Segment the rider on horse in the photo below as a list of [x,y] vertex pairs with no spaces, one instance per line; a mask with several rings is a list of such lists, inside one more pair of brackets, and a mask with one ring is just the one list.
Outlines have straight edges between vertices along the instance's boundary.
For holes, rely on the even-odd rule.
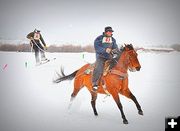
[[92,81],[93,87],[92,91],[95,92],[97,92],[99,80],[101,77],[104,69],[104,65],[107,60],[111,60],[112,58],[111,52],[115,49],[118,50],[118,45],[117,47],[116,41],[112,36],[112,32],[115,32],[111,29],[113,28],[109,26],[104,28],[106,29],[105,30],[102,35],[98,36],[95,40],[94,42],[94,46],[96,54],[96,62],[95,67],[93,72]]

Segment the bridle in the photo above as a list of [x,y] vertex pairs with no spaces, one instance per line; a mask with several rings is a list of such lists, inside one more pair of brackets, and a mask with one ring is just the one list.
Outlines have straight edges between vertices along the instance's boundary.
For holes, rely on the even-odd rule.
[[[135,68],[132,68],[129,66],[128,65],[132,64],[131,60],[133,59],[131,55],[129,54],[136,53],[135,55],[137,55],[137,53],[133,50],[135,49],[129,49],[129,47],[127,51],[126,48],[126,46],[123,51],[121,55],[123,54],[123,52],[125,53],[123,57],[124,57],[125,60],[121,61],[121,57],[123,56],[119,57],[119,59],[120,60],[116,61],[117,65],[117,69],[111,69],[110,73],[111,71],[111,73],[119,75],[124,77],[128,77],[127,70],[128,69],[131,71],[135,71]],[[118,68],[121,68],[121,70],[118,70]]]

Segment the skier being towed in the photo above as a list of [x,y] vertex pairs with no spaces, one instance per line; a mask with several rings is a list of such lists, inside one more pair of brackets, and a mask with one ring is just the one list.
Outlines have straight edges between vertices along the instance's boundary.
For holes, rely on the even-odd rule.
[[[33,49],[34,49],[35,53],[36,65],[39,65],[44,62],[48,61],[48,60],[45,56],[45,50],[47,50],[47,47],[45,42],[42,36],[43,35],[41,35],[39,30],[35,29],[34,31],[29,33],[27,36],[27,37],[30,41],[30,44]],[[41,54],[41,60],[40,62],[39,53]],[[43,47],[42,45],[43,43]]]

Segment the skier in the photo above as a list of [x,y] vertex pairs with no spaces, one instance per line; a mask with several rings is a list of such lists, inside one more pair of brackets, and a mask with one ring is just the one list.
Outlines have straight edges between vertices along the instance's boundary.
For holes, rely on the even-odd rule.
[[118,45],[117,47],[116,41],[112,36],[112,31],[113,33],[112,27],[108,26],[109,27],[105,27],[105,32],[104,30],[103,35],[98,36],[95,40],[94,42],[94,46],[96,54],[96,63],[95,68],[93,72],[92,79],[93,88],[92,91],[96,93],[97,92],[99,80],[102,75],[104,69],[104,65],[106,61],[111,59],[111,51],[117,49],[118,51]]
[[[40,65],[41,63],[41,62],[45,62],[49,60],[45,57],[45,50],[47,50],[47,47],[45,42],[39,30],[35,29],[32,33],[31,31],[27,36],[28,39],[30,39],[30,44],[32,49],[33,48],[35,52],[36,65]],[[39,51],[41,54],[41,60],[40,62],[39,56]],[[41,45],[43,44],[43,46]],[[41,43],[42,41],[42,44]]]

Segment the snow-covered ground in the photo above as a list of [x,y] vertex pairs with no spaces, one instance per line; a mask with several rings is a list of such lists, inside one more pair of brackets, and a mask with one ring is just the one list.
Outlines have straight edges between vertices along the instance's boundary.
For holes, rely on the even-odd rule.
[[121,95],[121,101],[124,108],[124,112],[130,124],[124,125],[118,108],[111,97],[104,98],[106,95],[98,95],[97,108],[99,115],[98,117],[94,117],[90,102],[91,97],[86,88],[82,89],[76,98],[70,110],[68,110],[69,101],[73,88],[73,81],[67,81],[57,84],[53,84],[52,81],[55,76],[55,71],[60,71],[60,66],[63,66],[66,74],[68,74],[79,68],[87,62],[94,62],[95,59],[94,54],[88,53],[46,53],[47,57],[52,59],[56,56],[56,60],[37,67],[34,66],[34,53],[0,52],[0,127],[0,131],[68,131],[72,130],[79,131],[93,131],[97,130],[108,131],[130,131],[134,130],[141,131],[163,131],[165,128],[165,117],[172,116],[176,116],[180,115],[180,106],[179,102],[180,94],[180,75],[179,71],[180,63],[180,53],[176,52],[166,53],[147,53],[139,52],[139,58],[142,68],[140,72],[129,73],[129,83],[131,91],[132,91],[141,105],[144,112],[144,116],[139,116],[136,108],[133,102]]

